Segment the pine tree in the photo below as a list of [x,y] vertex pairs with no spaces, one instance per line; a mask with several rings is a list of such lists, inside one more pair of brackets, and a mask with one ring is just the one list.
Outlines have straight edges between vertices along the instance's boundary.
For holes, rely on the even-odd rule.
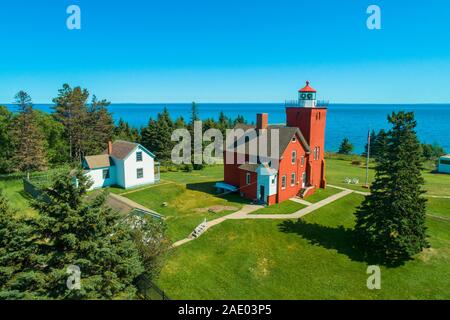
[[45,146],[45,138],[41,130],[38,125],[36,116],[34,112],[31,98],[25,91],[20,91],[15,97],[16,101],[15,102],[18,108],[19,114],[14,120],[13,127],[14,154],[13,158],[14,168],[19,171],[30,173],[30,171],[41,170],[45,169],[47,164]]
[[415,132],[416,123],[413,113],[398,112],[394,113],[387,118],[393,128],[387,133],[386,139],[387,143],[377,159],[375,180],[371,187],[371,194],[367,196],[361,206],[356,213],[357,220],[355,230],[364,248],[369,256],[388,264],[399,264],[428,246],[425,223],[426,211],[426,199],[422,197],[424,180],[421,174],[422,160],[420,145]]
[[58,96],[52,100],[55,104],[55,116],[65,127],[67,141],[69,146],[69,157],[73,160],[80,160],[84,152],[84,148],[87,137],[94,138],[96,137],[90,137],[90,133],[86,125],[88,121],[87,104],[89,93],[86,89],[82,89],[79,87],[71,88],[68,84],[64,84],[62,89],[58,90]]
[[0,192],[0,299],[32,299],[44,297],[35,289],[46,283],[43,276],[35,272],[34,266],[40,262],[36,258],[36,248],[32,233],[33,229],[29,223],[16,217],[16,212],[12,210],[1,189]]
[[0,173],[8,173],[12,171],[11,159],[13,152],[13,148],[11,132],[10,127],[11,129],[12,119],[13,117],[11,112],[9,112],[7,108],[3,106],[0,106],[0,147],[1,145],[0,152]]
[[344,154],[346,155],[351,154],[354,148],[354,147],[350,142],[348,138],[344,138],[339,148],[338,154]]
[[153,152],[159,160],[169,160],[171,157],[171,152],[174,145],[174,142],[171,141],[171,136],[174,129],[176,128],[166,107],[163,112],[158,114],[157,120],[150,119],[147,127],[142,130],[142,143],[145,147]]
[[114,122],[112,116],[107,109],[107,108],[111,103],[105,100],[98,100],[94,94],[91,103],[87,109],[87,121],[86,128],[89,133],[85,138],[85,146],[83,152],[85,154],[100,154],[104,149],[108,142],[112,140],[114,127]]
[[[131,298],[135,296],[136,289],[132,282],[144,271],[142,262],[132,236],[131,226],[118,214],[105,205],[107,193],[103,192],[93,197],[85,197],[90,184],[80,170],[73,175],[63,174],[57,177],[50,188],[45,190],[46,197],[33,202],[33,206],[39,213],[35,228],[36,241],[40,246],[40,266],[39,271],[46,275],[46,281],[44,287],[40,289],[51,298],[73,298],[96,299]],[[69,290],[65,284],[68,276],[66,272],[69,265],[77,265],[81,270],[81,290]]]

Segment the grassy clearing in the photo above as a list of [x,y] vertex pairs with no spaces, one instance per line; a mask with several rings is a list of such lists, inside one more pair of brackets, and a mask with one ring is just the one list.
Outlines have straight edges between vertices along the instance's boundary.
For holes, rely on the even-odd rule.
[[0,188],[8,199],[9,199],[11,207],[14,208],[19,216],[23,216],[32,217],[36,215],[36,211],[30,207],[29,202],[30,198],[29,195],[24,192],[23,187],[23,182],[21,178],[16,178],[12,179],[6,178],[2,178],[0,181]]
[[307,201],[312,203],[316,203],[321,201],[329,197],[342,191],[338,189],[330,187],[325,188],[327,189],[320,189],[316,190],[314,194],[305,199]]
[[273,205],[265,207],[265,208],[252,212],[252,214],[290,214],[300,210],[306,207],[305,205],[289,200]]
[[427,213],[433,215],[446,217],[450,218],[450,199],[446,199],[434,198],[429,197],[427,202]]
[[[352,165],[350,160],[346,160],[331,158],[326,160],[326,173],[327,183],[354,190],[366,192],[368,191],[362,187],[365,182],[365,165]],[[425,180],[425,189],[429,194],[442,196],[443,195],[450,195],[450,174],[440,174],[429,171],[423,171],[423,176]],[[359,178],[359,184],[357,185],[344,183],[344,179],[347,178]],[[369,183],[373,182],[375,171],[372,162],[369,168]]]
[[[350,160],[332,159],[326,159],[326,175],[327,183],[338,186],[343,187],[354,190],[359,191],[367,192],[367,190],[362,187],[365,182],[365,178],[366,170],[364,166],[358,165],[352,165]],[[344,181],[347,177],[351,179],[355,178],[359,179],[359,185],[349,184],[345,183]],[[372,167],[370,167],[369,174],[369,184],[374,178],[374,171]]]
[[[156,211],[167,217],[168,229],[169,234],[173,241],[182,239],[188,236],[204,219],[211,220],[231,213],[240,209],[246,201],[235,195],[230,195],[222,197],[215,195],[213,186],[215,182],[203,182],[184,185],[173,183],[126,194],[124,196],[148,208]],[[213,206],[235,207],[235,210],[226,210],[216,213],[210,212],[206,209]],[[178,173],[179,177],[188,174]]]
[[194,170],[191,172],[161,172],[161,179],[163,180],[176,182],[180,184],[189,184],[205,182],[219,181],[223,181],[223,166],[219,165],[212,166],[208,166],[201,170]]
[[353,234],[351,230],[354,222],[353,212],[362,200],[362,196],[352,194],[318,210],[312,214],[305,216],[300,223],[294,220],[249,220],[227,221],[211,229],[199,239],[174,250],[158,281],[159,285],[173,298],[178,299],[449,299],[450,278],[446,277],[450,260],[450,223],[429,219],[427,223],[432,247],[417,255],[415,259],[398,268],[382,268],[382,289],[370,291],[366,288],[367,273],[367,264],[360,259],[360,254],[353,247]]

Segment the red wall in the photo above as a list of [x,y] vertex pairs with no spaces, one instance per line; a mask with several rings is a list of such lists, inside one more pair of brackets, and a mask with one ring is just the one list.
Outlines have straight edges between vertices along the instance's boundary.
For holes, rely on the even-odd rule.
[[246,183],[246,175],[249,171],[239,169],[239,180],[240,180],[239,184],[240,188],[239,192],[243,194],[244,197],[248,199],[253,200],[257,199],[257,176],[256,172],[249,172],[250,174],[250,183],[248,186]]
[[[306,169],[308,158],[298,137],[297,137],[296,141],[290,143],[284,152],[280,161],[279,171],[278,176],[278,195],[277,202],[281,202],[296,196],[301,189],[301,178],[303,173]],[[297,159],[295,164],[292,164],[291,158],[292,152],[294,149],[297,153]],[[291,186],[291,174],[296,172],[296,182],[294,186]],[[286,188],[282,190],[282,177],[284,174],[286,177]],[[304,167],[301,166],[301,156],[305,156]]]
[[[310,161],[309,183],[317,188],[324,187],[325,183],[324,153],[325,147],[325,130],[327,110],[326,108],[286,107],[287,125],[290,126],[297,126],[300,130],[311,148]],[[320,150],[319,159],[314,161],[314,148],[319,146]]]
[[240,182],[239,173],[240,169],[238,168],[240,164],[236,164],[236,155],[234,152],[234,160],[232,164],[227,164],[226,161],[226,152],[224,152],[224,182],[235,186],[239,186]]

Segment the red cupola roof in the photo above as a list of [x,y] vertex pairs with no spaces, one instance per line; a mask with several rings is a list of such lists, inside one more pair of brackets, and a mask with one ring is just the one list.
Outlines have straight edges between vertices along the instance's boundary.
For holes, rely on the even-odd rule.
[[298,91],[301,92],[316,92],[316,90],[308,85],[311,83],[308,81],[306,81],[306,86]]

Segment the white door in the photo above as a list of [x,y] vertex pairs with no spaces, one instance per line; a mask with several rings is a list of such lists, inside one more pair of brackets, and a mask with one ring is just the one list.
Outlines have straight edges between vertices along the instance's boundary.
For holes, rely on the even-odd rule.
[[303,172],[302,177],[302,188],[305,188],[306,186],[306,181],[307,177],[306,172]]

